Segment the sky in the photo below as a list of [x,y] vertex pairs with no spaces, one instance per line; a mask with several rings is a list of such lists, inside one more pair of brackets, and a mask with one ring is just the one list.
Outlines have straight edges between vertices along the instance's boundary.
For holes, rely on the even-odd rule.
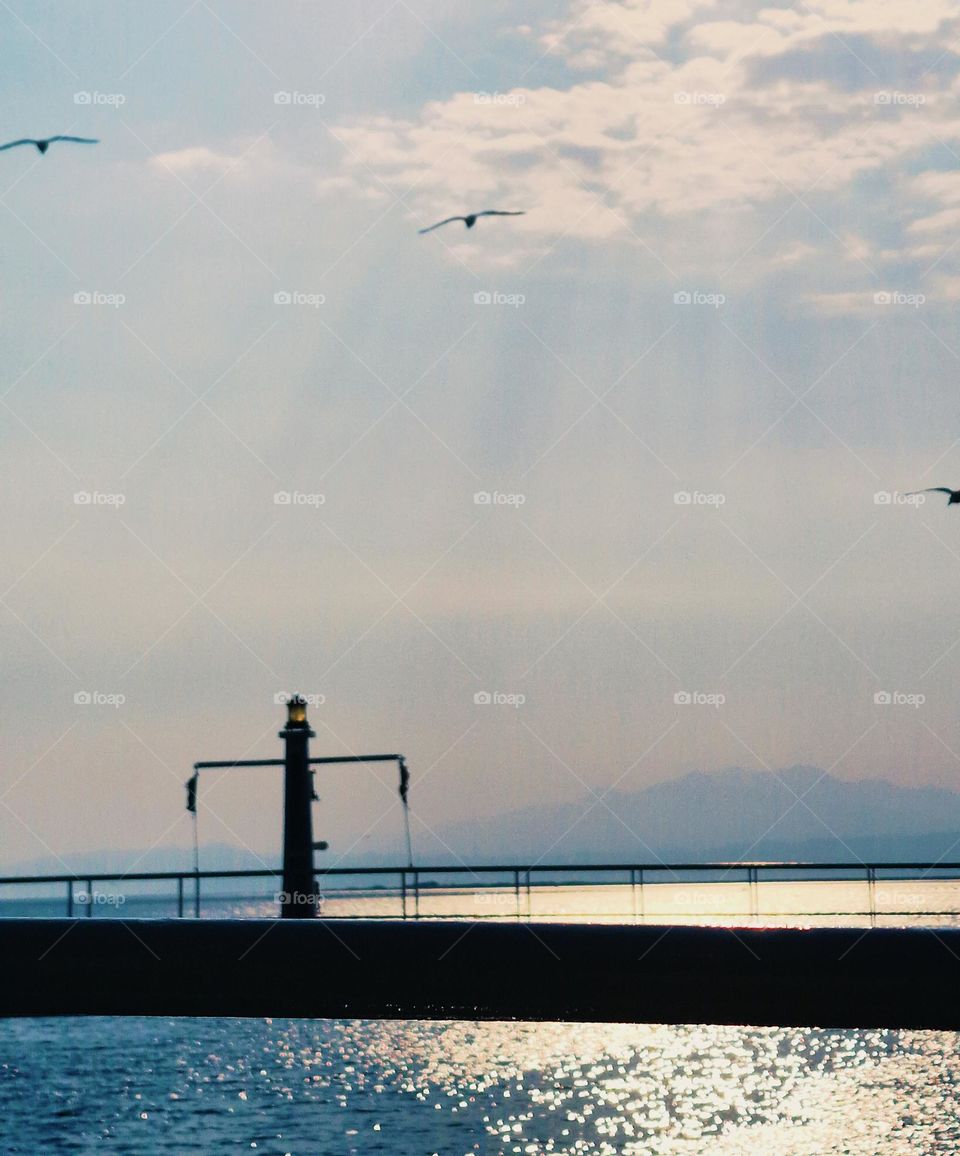
[[[839,777],[955,787],[960,771],[960,724],[954,708],[960,629],[950,596],[960,563],[960,517],[939,493],[908,502],[906,491],[960,483],[957,304],[960,299],[960,20],[946,0],[819,0],[772,7],[727,0],[530,0],[469,6],[421,0],[335,4],[209,0],[86,5],[0,3],[2,139],[70,132],[102,143],[0,152],[2,531],[0,626],[6,670],[0,730],[0,844],[5,864],[89,850],[191,845],[182,785],[196,759],[277,757],[284,692],[310,695],[316,754],[403,752],[409,763],[418,832],[539,803],[567,802],[733,765],[770,770],[810,763]],[[325,773],[314,823],[337,861],[402,845],[395,782],[384,767]],[[280,776],[263,769],[209,776],[201,785],[201,837],[271,854],[280,843]],[[447,215],[488,208],[524,210],[521,216],[417,232]]]

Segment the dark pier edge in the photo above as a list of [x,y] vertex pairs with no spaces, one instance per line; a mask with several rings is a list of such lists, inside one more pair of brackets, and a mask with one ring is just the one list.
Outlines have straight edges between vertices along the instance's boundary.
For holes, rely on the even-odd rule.
[[441,922],[244,920],[240,921],[0,919],[0,1015],[112,1015],[500,1019],[803,1026],[960,1029],[960,929],[735,929],[704,927]]

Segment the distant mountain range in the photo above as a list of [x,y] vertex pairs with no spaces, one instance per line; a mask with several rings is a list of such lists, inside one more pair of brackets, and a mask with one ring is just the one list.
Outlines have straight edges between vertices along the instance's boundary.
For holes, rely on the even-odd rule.
[[[773,772],[730,768],[711,773],[696,772],[634,792],[612,791],[601,803],[589,795],[576,803],[543,803],[492,817],[441,827],[436,838],[416,823],[416,793],[412,793],[416,860],[431,864],[519,862],[576,863],[778,859],[824,861],[960,859],[960,794],[942,789],[901,787],[882,780],[847,781],[804,765]],[[192,856],[181,848],[158,848],[148,851],[103,851],[63,856],[70,868],[79,872],[189,870]],[[277,865],[277,853],[254,854],[222,843],[202,848],[202,867],[216,871]],[[65,870],[62,862],[46,857],[4,869],[11,874],[59,874]],[[342,865],[396,865],[396,856],[369,852],[343,859]],[[337,850],[335,841],[326,862],[335,862]]]
[[[81,876],[85,871],[97,874],[116,872],[118,876],[130,873],[140,873],[190,871],[193,867],[193,851],[178,847],[160,846],[145,851],[137,849],[111,850],[66,853],[59,857],[45,856],[18,862],[2,869],[5,875],[62,875],[73,872]],[[279,856],[275,853],[266,853],[262,857],[245,849],[222,843],[213,843],[201,848],[201,869],[206,870],[240,870],[279,866]]]
[[[635,792],[612,791],[601,804],[589,795],[579,802],[522,808],[494,819],[480,819],[441,830],[442,840],[465,860],[476,864],[530,859],[556,863],[758,859],[856,860],[861,859],[935,859],[947,853],[960,861],[960,794],[941,789],[901,787],[882,780],[851,781],[838,779],[814,767],[798,766],[775,772],[731,768],[708,774],[697,772]],[[420,857],[429,857],[429,839],[418,838]],[[449,862],[449,854],[438,843],[435,848],[439,862]]]

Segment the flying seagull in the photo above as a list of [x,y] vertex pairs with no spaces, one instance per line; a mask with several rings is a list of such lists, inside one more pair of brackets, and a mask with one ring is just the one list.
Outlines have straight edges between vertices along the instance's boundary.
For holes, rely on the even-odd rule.
[[948,495],[948,505],[955,504],[960,504],[960,490],[952,490],[946,487],[933,487],[924,490],[912,492],[906,496],[912,496],[918,494],[930,492],[940,492]]
[[481,212],[469,214],[464,216],[451,216],[427,228],[419,230],[420,234],[428,233],[447,224],[457,221],[463,221],[468,229],[472,228],[480,217],[489,216],[506,216],[525,215],[525,211],[486,210]]
[[23,138],[0,146],[0,152],[23,145],[32,145],[36,147],[41,155],[46,153],[51,144],[57,141],[93,144],[100,142],[96,139],[65,135],[55,135],[50,138],[44,139]]

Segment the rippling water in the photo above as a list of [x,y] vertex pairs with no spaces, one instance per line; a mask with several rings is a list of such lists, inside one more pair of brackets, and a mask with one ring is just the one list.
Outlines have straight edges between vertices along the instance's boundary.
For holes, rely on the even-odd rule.
[[[960,1036],[949,1033],[548,1024],[107,1019],[0,1020],[0,1153],[155,1153],[159,1156],[236,1152],[299,1156],[381,1152],[397,1156],[536,1153],[755,1156],[867,1156],[960,1151]],[[754,900],[762,914],[750,914],[750,891],[739,884],[651,886],[640,896],[624,886],[550,888],[519,896],[510,888],[424,892],[420,915],[438,919],[461,913],[491,919],[524,916],[594,921],[732,923],[955,925],[960,921],[960,883],[930,880],[877,882],[872,918],[864,882],[764,884]],[[399,897],[376,893],[327,896],[326,914],[395,915]],[[275,909],[268,898],[237,900],[209,897],[204,916],[269,915]],[[98,915],[168,914],[169,899],[130,896],[126,906],[105,905]],[[17,914],[58,914],[51,899],[23,903]]]
[[798,1156],[956,1152],[960,1146],[960,1037],[952,1033],[800,1030],[548,1024],[105,1019],[61,1019],[0,1022],[0,1130],[4,1153],[238,1153],[331,1156],[342,1153],[438,1154],[549,1153],[602,1154],[634,1153]]

